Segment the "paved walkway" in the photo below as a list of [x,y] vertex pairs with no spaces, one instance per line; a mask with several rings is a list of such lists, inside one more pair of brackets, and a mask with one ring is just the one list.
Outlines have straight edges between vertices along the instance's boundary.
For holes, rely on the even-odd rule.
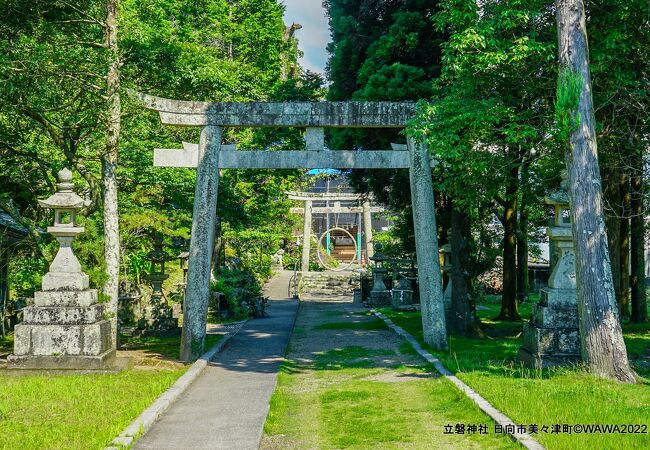
[[292,272],[284,272],[269,282],[265,289],[265,295],[270,297],[267,317],[248,321],[238,333],[184,394],[133,448],[142,449],[257,449],[261,439],[271,396],[274,390],[279,366],[283,359],[297,311],[298,301],[287,299],[287,285]]

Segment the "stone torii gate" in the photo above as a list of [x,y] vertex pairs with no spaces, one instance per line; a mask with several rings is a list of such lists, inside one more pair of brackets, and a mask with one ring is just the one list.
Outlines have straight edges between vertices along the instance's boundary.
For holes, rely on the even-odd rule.
[[[363,214],[363,220],[365,243],[367,258],[370,258],[374,253],[372,246],[372,230],[371,213],[385,212],[383,207],[371,207],[370,200],[362,195],[353,193],[322,193],[300,192],[287,192],[288,198],[292,200],[304,201],[304,208],[291,208],[289,212],[304,215],[303,240],[301,268],[303,272],[309,271],[310,241],[312,226],[312,214],[326,213],[327,214],[335,214],[339,213],[350,214]],[[341,201],[356,201],[361,203],[362,207],[345,207],[340,205]],[[334,202],[334,206],[318,207],[313,206],[314,201],[329,201]],[[357,235],[357,244],[358,252],[357,257],[360,261],[360,252],[361,248],[360,235],[360,230]]]
[[[186,295],[184,306],[184,321],[180,357],[185,360],[195,360],[202,354],[205,340],[212,252],[213,248],[219,176],[219,168],[261,168],[274,169],[299,168],[368,169],[409,168],[415,233],[424,338],[427,343],[438,349],[447,348],[447,341],[440,268],[438,257],[438,245],[430,158],[426,147],[407,137],[407,150],[324,151],[324,128],[404,128],[415,113],[415,103],[369,102],[219,103],[179,101],[139,94],[135,94],[145,108],[158,111],[163,124],[201,128],[199,144],[184,144],[184,150],[155,150],[154,161],[156,166],[196,167],[197,171]],[[237,151],[231,147],[222,146],[222,131],[224,127],[291,127],[306,128],[306,150],[268,151]]]

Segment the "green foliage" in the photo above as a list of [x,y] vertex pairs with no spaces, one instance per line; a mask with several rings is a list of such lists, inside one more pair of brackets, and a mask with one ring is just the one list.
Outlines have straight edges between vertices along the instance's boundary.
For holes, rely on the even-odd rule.
[[211,291],[214,292],[224,293],[228,306],[228,319],[238,320],[251,318],[253,312],[250,307],[261,294],[261,286],[257,279],[256,274],[248,270],[234,269],[222,269],[217,274],[217,281],[211,285]]
[[[440,44],[445,34],[434,29],[430,19],[437,9],[438,1],[408,0],[381,2],[366,0],[329,0],[324,3],[327,11],[332,39],[328,47],[330,54],[327,70],[331,83],[328,95],[329,100],[394,101],[417,100],[430,97],[432,90],[431,80],[440,75],[441,66]],[[357,192],[372,192],[377,201],[388,205],[394,213],[399,231],[396,235],[401,239],[406,252],[412,252],[414,248],[413,232],[409,190],[402,187],[409,185],[407,170],[353,170],[350,181]],[[393,131],[381,130],[337,130],[330,133],[329,146],[335,149],[368,148],[390,148],[390,142],[403,142],[403,138]]]
[[559,72],[558,77],[555,111],[556,117],[558,138],[560,142],[569,145],[570,135],[579,127],[580,121],[580,114],[577,110],[582,89],[583,80],[581,75],[572,71],[571,69],[565,68]]
[[[75,250],[94,288],[104,284],[103,230],[99,155],[104,151],[105,84],[108,56],[103,44],[104,2],[20,2],[11,0],[0,8],[0,64],[0,202],[16,208],[28,222],[43,229],[50,225],[49,215],[37,206],[36,199],[49,196],[55,189],[53,175],[65,165],[74,169],[76,191],[86,193],[92,202],[81,221],[87,231],[75,242]],[[125,0],[121,2],[118,30],[122,62],[121,87],[174,98],[217,101],[288,100],[315,100],[322,96],[323,84],[321,77],[307,73],[282,81],[287,66],[296,65],[297,49],[294,42],[284,40],[283,7],[278,0],[204,0],[190,4],[184,1]],[[195,170],[153,168],[152,148],[178,147],[182,141],[197,142],[199,131],[163,127],[157,114],[146,111],[127,95],[122,95],[122,126],[117,177],[119,194],[122,276],[138,283],[150,264],[143,258],[152,246],[152,235],[163,234],[167,252],[174,255],[180,250],[171,239],[189,238],[194,192]],[[261,229],[257,239],[269,239],[273,244],[263,250],[274,252],[277,238],[291,236],[291,222],[284,220],[288,204],[283,191],[293,189],[301,180],[301,171],[244,171],[224,170],[219,195],[219,215],[225,229],[238,233]],[[278,150],[303,146],[300,130],[227,131],[226,141],[238,141],[239,147]],[[55,249],[48,238],[35,244],[35,263],[12,272],[12,283],[20,294],[33,292]],[[258,274],[260,281],[269,275],[270,255],[266,254]],[[243,257],[249,267],[258,268],[248,256],[247,237],[241,237]]]
[[393,226],[389,231],[379,231],[373,233],[373,240],[375,244],[382,244],[382,253],[383,253],[390,257],[399,258],[409,256],[409,254],[405,252],[404,245],[401,243],[405,240],[400,238],[398,234],[402,228]]

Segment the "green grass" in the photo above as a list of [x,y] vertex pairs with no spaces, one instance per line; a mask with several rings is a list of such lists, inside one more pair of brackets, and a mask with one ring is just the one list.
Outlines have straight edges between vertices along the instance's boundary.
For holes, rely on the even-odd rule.
[[0,448],[13,449],[102,449],[134,419],[185,372],[185,367],[174,370],[129,370],[118,374],[50,376],[41,375],[19,376],[0,375]]
[[353,368],[370,367],[374,364],[371,358],[385,356],[390,356],[396,353],[387,349],[370,349],[358,346],[350,346],[344,348],[331,350],[317,354],[314,363],[314,367],[318,369],[337,370],[347,368]]
[[[0,370],[0,449],[102,449],[188,369],[185,365],[153,365],[145,367],[138,367],[115,374],[61,375],[16,375]],[[178,359],[180,337],[155,337],[129,338],[122,336],[122,342],[126,349],[143,351],[146,355],[155,358]],[[222,336],[209,334],[206,338],[206,349],[212,348]]]
[[335,322],[323,323],[313,328],[319,330],[367,330],[365,331],[374,330],[378,330],[387,329],[386,324],[381,320],[378,319],[374,320],[369,320],[349,322]]
[[[371,378],[386,373],[386,368],[373,367],[372,363],[358,368],[358,359],[395,354],[389,350],[372,350],[361,347],[349,347],[324,353],[323,356],[337,361],[325,367],[318,364],[318,357],[314,365],[285,361],[278,379],[278,384],[271,400],[271,407],[265,426],[267,436],[279,436],[281,440],[277,445],[283,448],[353,448],[374,449],[397,448],[434,449],[465,449],[480,448],[501,449],[518,448],[510,440],[497,435],[449,435],[443,433],[445,425],[463,423],[492,425],[473,403],[442,378],[428,377],[412,381],[392,382],[377,381]],[[395,366],[392,371],[426,374],[428,368]]]
[[[157,337],[153,336],[141,337],[129,337],[122,334],[121,339],[122,348],[126,350],[142,350],[147,353],[161,356],[172,359],[179,359],[181,336],[165,337]],[[207,334],[205,340],[205,351],[210,349],[224,336],[219,334]]]
[[[449,352],[432,352],[442,361],[444,365],[517,423],[528,424],[650,424],[650,384],[627,385],[597,378],[577,367],[539,370],[525,369],[517,360],[517,352],[522,343],[522,322],[507,323],[494,320],[499,310],[498,298],[491,297],[481,304],[489,309],[478,313],[486,327],[485,331],[489,337],[485,339],[475,339],[451,336],[449,342]],[[538,438],[549,449],[574,449],[578,448],[619,449],[650,448],[650,435],[594,434],[539,434]],[[649,353],[650,345],[650,324],[624,325],[624,333],[629,355],[633,360]],[[387,309],[382,311],[397,325],[401,326],[423,342],[420,313],[396,312]],[[521,306],[520,313],[526,319],[530,314],[531,302]],[[637,368],[639,375],[648,376],[647,369]]]

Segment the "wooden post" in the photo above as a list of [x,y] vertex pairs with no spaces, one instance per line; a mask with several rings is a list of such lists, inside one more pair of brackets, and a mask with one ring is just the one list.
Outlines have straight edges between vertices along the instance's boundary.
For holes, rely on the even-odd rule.
[[310,249],[311,238],[312,224],[312,200],[305,200],[304,217],[303,239],[302,256],[302,264],[301,269],[304,273],[309,271]]
[[424,339],[426,343],[439,350],[447,349],[447,337],[440,266],[434,198],[429,155],[425,146],[415,142],[410,136],[407,141],[411,165],[409,173],[410,179],[418,269],[422,321]]
[[180,355],[181,359],[187,361],[193,361],[199,358],[204,351],[211,272],[211,261],[213,252],[215,236],[215,226],[219,176],[218,163],[222,134],[222,128],[215,126],[205,126],[201,132],[194,204],[189,257],[186,294],[183,311],[183,325]]

